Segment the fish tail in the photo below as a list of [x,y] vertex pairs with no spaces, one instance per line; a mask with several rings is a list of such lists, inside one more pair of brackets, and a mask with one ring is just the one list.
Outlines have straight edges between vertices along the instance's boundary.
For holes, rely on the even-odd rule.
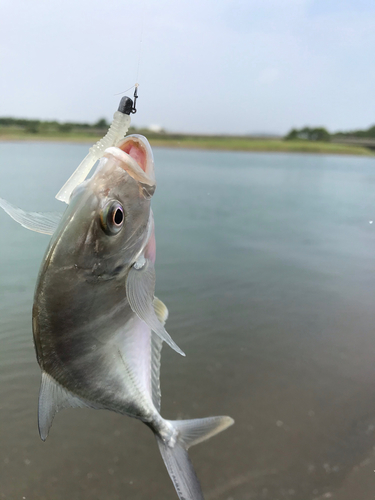
[[172,431],[168,439],[160,435],[156,435],[159,448],[163,459],[180,500],[204,500],[200,484],[195,472],[187,451],[189,447],[206,440],[224,430],[235,422],[231,417],[223,416],[191,420],[165,421]]

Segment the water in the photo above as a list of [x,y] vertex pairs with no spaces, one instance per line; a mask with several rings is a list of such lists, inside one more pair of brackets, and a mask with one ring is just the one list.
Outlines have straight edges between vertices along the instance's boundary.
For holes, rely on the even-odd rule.
[[[155,149],[158,187],[153,202],[157,233],[157,295],[169,306],[168,330],[187,355],[185,360],[166,346],[163,350],[162,375],[162,415],[172,419],[228,414],[236,420],[235,426],[208,442],[191,449],[191,455],[208,500],[285,499],[311,499],[339,488],[351,470],[369,454],[375,444],[375,309],[373,303],[375,283],[375,224],[375,165],[374,159],[349,157],[211,152]],[[0,216],[0,499],[77,500],[156,499],[177,499],[151,433],[140,422],[105,411],[66,409],[56,416],[48,441],[42,444],[37,433],[36,414],[40,372],[34,356],[30,320],[34,283],[49,237],[25,230],[1,212]],[[58,210],[62,205],[53,197],[87,151],[87,145],[0,143],[0,195],[28,210]]]

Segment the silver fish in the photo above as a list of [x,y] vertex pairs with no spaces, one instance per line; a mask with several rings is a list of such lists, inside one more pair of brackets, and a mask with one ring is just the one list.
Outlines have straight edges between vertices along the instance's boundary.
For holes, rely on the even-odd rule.
[[68,207],[62,216],[25,212],[0,199],[0,206],[26,228],[53,235],[41,266],[35,292],[33,311],[33,331],[38,362],[42,371],[38,416],[40,437],[45,440],[57,411],[67,407],[86,407],[107,409],[142,420],[155,434],[160,451],[180,500],[203,500],[203,494],[187,452],[189,447],[207,439],[233,424],[233,420],[227,416],[172,421],[163,419],[160,414],[160,386],[159,379],[162,342],[166,342],[179,353],[184,354],[166,331],[164,325],[168,315],[167,307],[154,296],[155,284],[155,238],[151,199],[156,187],[152,151],[145,137],[134,135],[126,138],[115,147],[108,148],[92,177],[81,184],[73,191]]

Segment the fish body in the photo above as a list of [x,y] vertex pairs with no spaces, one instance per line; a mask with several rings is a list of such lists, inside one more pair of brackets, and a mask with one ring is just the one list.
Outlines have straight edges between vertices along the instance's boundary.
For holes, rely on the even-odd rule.
[[[57,224],[41,266],[35,292],[33,311],[33,332],[38,362],[43,373],[39,401],[39,429],[42,440],[46,439],[55,413],[66,406],[104,408],[142,420],[155,434],[163,458],[180,499],[191,500],[203,499],[203,494],[187,453],[188,447],[219,433],[234,422],[230,417],[211,417],[197,420],[171,421],[163,419],[160,414],[160,357],[163,340],[182,355],[183,354],[163,327],[169,313],[166,306],[154,296],[155,282],[155,246],[154,223],[151,207],[151,199],[156,187],[151,149],[146,139],[140,136],[129,136],[117,146],[107,149],[93,176],[73,190],[68,207]],[[24,212],[0,201],[0,205],[21,224],[32,229],[49,227],[51,216],[47,216],[43,226],[43,215]]]
[[[33,310],[33,329],[38,361],[42,369],[56,381],[77,396],[118,412],[139,415],[141,410],[136,410],[137,397],[130,397],[135,390],[126,374],[127,352],[121,341],[137,330],[140,336],[150,335],[148,327],[131,309],[126,297],[125,280],[136,257],[141,251],[146,251],[147,237],[151,237],[149,226],[153,225],[149,199],[140,199],[138,208],[132,201],[139,197],[139,184],[114,162],[106,160],[92,178],[74,192],[70,203],[52,239],[43,262],[36,287]],[[124,209],[126,220],[120,235],[107,235],[102,229],[100,215],[108,200],[118,200]],[[126,197],[120,192],[125,191]]]

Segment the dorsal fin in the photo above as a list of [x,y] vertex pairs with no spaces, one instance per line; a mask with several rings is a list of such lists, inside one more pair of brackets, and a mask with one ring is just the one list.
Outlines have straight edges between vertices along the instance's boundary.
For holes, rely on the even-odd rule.
[[44,442],[46,439],[54,417],[57,412],[64,408],[71,407],[93,407],[76,396],[71,393],[59,384],[49,375],[46,372],[42,371],[42,377],[39,396],[38,419],[38,424],[40,436]]

